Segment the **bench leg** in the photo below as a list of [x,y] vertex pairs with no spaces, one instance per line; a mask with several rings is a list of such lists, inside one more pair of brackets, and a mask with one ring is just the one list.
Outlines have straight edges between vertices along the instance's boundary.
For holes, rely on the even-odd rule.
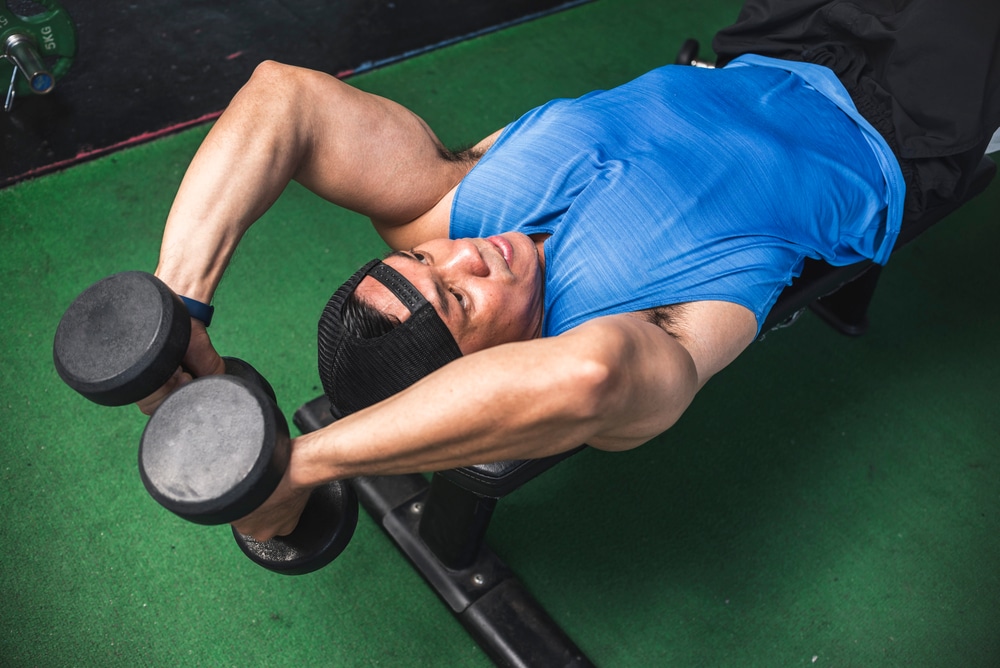
[[831,294],[817,300],[810,305],[810,309],[835,330],[849,336],[859,336],[865,333],[868,327],[868,312],[882,269],[880,265],[874,265],[852,281],[847,283]]
[[[352,482],[363,506],[435,591],[488,656],[499,666],[589,667],[593,665],[582,652],[484,541],[485,531],[496,500],[459,498],[463,495],[477,496],[436,475],[430,485],[421,475],[355,478]],[[443,558],[454,560],[453,567],[447,567],[422,537],[425,532],[433,536],[431,543],[444,550]],[[433,529],[426,529],[422,526],[429,516]]]

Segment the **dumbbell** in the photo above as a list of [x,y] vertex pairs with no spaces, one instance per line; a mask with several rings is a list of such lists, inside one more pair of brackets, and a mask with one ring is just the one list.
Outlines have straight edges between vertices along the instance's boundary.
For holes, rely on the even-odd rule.
[[[158,503],[186,520],[202,524],[226,524],[248,515],[273,494],[287,467],[291,450],[287,423],[278,408],[271,387],[250,365],[236,359],[225,375],[201,377],[171,393],[151,416],[140,441],[139,471],[146,489]],[[314,490],[296,528],[290,535],[260,542],[233,529],[233,535],[244,553],[259,565],[286,574],[307,573],[327,565],[347,546],[357,522],[357,500],[352,487],[338,482],[324,485]]]
[[[226,357],[226,375],[199,378],[173,392],[154,413],[144,433],[140,449],[140,471],[144,484],[156,500],[183,518],[206,524],[228,523],[248,514],[273,493],[287,466],[291,448],[287,425],[268,382],[245,361]],[[190,317],[184,303],[161,280],[145,272],[124,272],[99,281],[85,290],[67,309],[56,331],[52,356],[58,373],[70,387],[97,404],[115,406],[136,402],[162,386],[180,365],[190,340]],[[339,481],[316,488],[294,533],[262,543],[233,532],[242,550],[255,562],[274,571],[290,574],[306,573],[326,565],[342,551],[353,534],[357,519],[357,499],[351,486]]]
[[707,61],[698,60],[700,45],[697,40],[692,38],[684,41],[681,46],[675,61],[675,65],[691,66],[709,69],[715,69],[715,64]]

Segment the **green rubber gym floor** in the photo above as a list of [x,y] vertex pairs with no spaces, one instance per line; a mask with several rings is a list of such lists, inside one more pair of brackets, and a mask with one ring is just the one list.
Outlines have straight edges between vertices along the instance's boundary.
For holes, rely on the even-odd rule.
[[[491,532],[491,544],[595,663],[602,666],[1000,666],[1000,424],[996,248],[1000,248],[1000,180],[987,193],[893,258],[873,305],[871,333],[860,339],[843,339],[808,314],[794,327],[771,334],[710,383],[675,429],[629,454],[578,454],[501,502]],[[136,471],[137,442],[145,421],[136,409],[92,406],[60,383],[51,363],[51,340],[62,311],[85,286],[115,271],[154,268],[162,224],[183,171],[207,128],[200,128],[0,191],[1,350],[0,665],[18,666],[486,666],[487,658],[365,514],[346,553],[321,572],[295,578],[270,574],[241,556],[226,528],[189,525],[154,504]],[[736,16],[737,1],[599,0],[591,4],[370,73],[352,83],[414,107],[449,144],[470,143],[552,96],[570,96],[618,84],[673,58],[684,37],[703,40]],[[314,323],[333,288],[382,246],[365,224],[294,185],[248,236],[217,295],[213,339],[221,351],[247,358],[271,380],[286,414],[317,394]]]

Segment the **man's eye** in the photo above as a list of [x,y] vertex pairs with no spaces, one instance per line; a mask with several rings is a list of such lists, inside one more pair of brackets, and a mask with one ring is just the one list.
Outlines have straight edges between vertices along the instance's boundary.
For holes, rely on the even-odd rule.
[[420,262],[423,262],[425,258],[424,254],[423,254],[419,252],[413,251],[412,254],[414,258]]
[[465,305],[465,301],[463,295],[457,292],[452,292],[452,294],[459,303],[464,307]]

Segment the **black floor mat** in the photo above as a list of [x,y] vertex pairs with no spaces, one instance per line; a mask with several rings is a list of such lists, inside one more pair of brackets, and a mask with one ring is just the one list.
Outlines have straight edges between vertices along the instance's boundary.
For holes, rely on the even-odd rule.
[[[346,76],[482,33],[576,5],[586,0],[255,0],[237,3],[220,0],[148,0],[128,2],[93,2],[89,0],[63,0],[62,5],[76,25],[78,49],[69,71],[50,95],[17,97],[10,113],[0,113],[0,134],[4,143],[0,158],[0,187],[216,117],[261,60],[272,59]],[[28,0],[8,0],[8,10],[23,17],[34,3]]]

